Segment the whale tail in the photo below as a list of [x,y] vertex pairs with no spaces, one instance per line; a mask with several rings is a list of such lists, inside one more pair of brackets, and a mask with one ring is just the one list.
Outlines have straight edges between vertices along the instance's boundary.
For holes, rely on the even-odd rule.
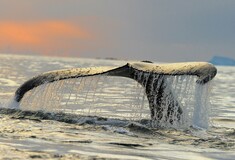
[[[56,81],[97,75],[118,76],[130,78],[136,81],[142,85],[145,89],[146,94],[148,99],[151,117],[152,120],[159,120],[163,118],[164,115],[169,122],[173,122],[173,117],[177,117],[179,120],[182,113],[182,109],[179,103],[175,97],[171,89],[167,83],[166,79],[166,75],[172,76],[185,75],[193,75],[198,77],[196,83],[202,85],[208,82],[214,78],[217,72],[216,68],[212,64],[205,62],[193,62],[181,63],[161,64],[157,64],[146,62],[138,62],[136,63],[128,63],[125,65],[118,67],[102,67],[82,68],[78,68],[61,70],[57,70],[49,72],[43,73],[30,79],[23,84],[16,90],[14,99],[18,102],[20,102],[26,93],[34,88],[47,83],[52,83]],[[164,108],[167,107],[167,113],[163,115]]]

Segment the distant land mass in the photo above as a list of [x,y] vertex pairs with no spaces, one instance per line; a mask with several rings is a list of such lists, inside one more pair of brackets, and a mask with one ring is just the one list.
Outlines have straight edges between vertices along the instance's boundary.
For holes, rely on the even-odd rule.
[[231,66],[235,66],[235,60],[227,57],[218,56],[214,56],[209,62],[215,65]]

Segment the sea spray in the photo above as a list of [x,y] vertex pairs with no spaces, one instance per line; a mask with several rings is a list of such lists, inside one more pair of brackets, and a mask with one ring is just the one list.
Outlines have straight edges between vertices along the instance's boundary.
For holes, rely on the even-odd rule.
[[26,93],[24,97],[20,103],[20,108],[23,110],[43,110],[47,112],[61,112],[86,115],[89,116],[99,116],[115,118],[134,120],[146,118],[149,118],[149,114],[148,103],[145,97],[145,94],[142,86],[136,82],[130,79],[117,77],[110,77],[98,75],[97,76],[93,76],[74,79],[64,80],[46,84],[37,87]]
[[0,104],[0,108],[13,109],[19,109],[19,105],[21,104],[16,101],[15,100],[14,96],[13,98],[11,98],[8,100],[4,100],[4,101],[0,99],[1,100]]
[[195,103],[193,115],[193,125],[197,127],[204,128],[208,128],[210,123],[209,120],[210,112],[211,108],[209,99],[210,97],[210,83],[212,82],[210,82],[204,85],[198,84],[196,85],[195,96]]
[[[59,81],[42,85],[27,92],[20,104],[20,109],[25,110],[41,110],[47,112],[60,112],[69,113],[87,116],[96,116],[132,120],[151,119],[148,99],[145,92],[146,92],[145,88],[150,77],[150,73],[140,73],[135,75],[137,81],[142,78],[143,84],[137,82],[130,79],[117,77],[110,77],[101,75],[64,80]],[[208,105],[209,103],[208,90],[206,89],[208,85],[202,85],[200,86],[196,84],[197,76],[186,76],[155,75],[150,88],[156,92],[153,103],[157,103],[158,99],[157,91],[160,87],[163,80],[165,81],[164,94],[163,96],[166,100],[161,111],[162,113],[162,118],[153,120],[151,122],[151,127],[178,128],[187,128],[191,126],[195,126],[204,128],[208,128],[209,112]],[[175,107],[174,107],[169,114],[169,107],[171,104],[172,98],[174,98],[173,102]]]

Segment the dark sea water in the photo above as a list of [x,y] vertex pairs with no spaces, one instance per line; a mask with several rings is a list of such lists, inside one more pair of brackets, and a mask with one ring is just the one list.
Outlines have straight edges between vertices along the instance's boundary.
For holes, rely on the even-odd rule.
[[[184,121],[181,125],[169,126],[161,128],[157,128],[148,124],[150,118],[148,104],[143,88],[131,79],[102,76],[96,76],[63,81],[48,84],[38,87],[26,94],[18,109],[9,109],[15,106],[12,100],[15,92],[18,87],[27,80],[43,72],[68,68],[102,66],[120,66],[125,64],[125,61],[104,60],[92,59],[59,58],[28,56],[4,55],[0,55],[0,116],[1,120],[0,125],[0,158],[19,159],[91,159],[99,158],[110,159],[231,159],[235,159],[235,73],[235,67],[225,67],[217,66],[218,73],[214,80],[205,88],[208,94],[204,96],[207,105],[200,109],[194,105],[195,83],[195,77],[179,77],[169,80],[176,81],[181,84],[174,86],[185,109],[186,113]],[[208,128],[197,126],[198,122],[208,124]],[[193,119],[193,114],[198,114],[201,119]]]

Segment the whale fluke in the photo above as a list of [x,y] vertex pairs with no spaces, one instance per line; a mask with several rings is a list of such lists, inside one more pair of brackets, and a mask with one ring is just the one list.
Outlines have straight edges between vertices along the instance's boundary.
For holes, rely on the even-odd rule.
[[117,76],[126,77],[135,80],[143,86],[145,90],[149,103],[151,118],[155,120],[162,118],[163,114],[162,112],[164,107],[167,105],[168,109],[167,114],[169,120],[173,115],[172,115],[176,107],[177,109],[177,117],[180,117],[182,110],[177,100],[174,96],[171,90],[167,85],[164,75],[170,75],[174,76],[181,75],[194,75],[198,77],[196,83],[203,85],[208,82],[214,78],[217,72],[216,68],[212,64],[205,62],[194,62],[180,63],[158,64],[143,62],[136,62],[132,63],[128,63],[125,65],[118,67],[102,67],[80,68],[69,69],[61,70],[57,70],[40,74],[27,81],[18,88],[15,93],[15,101],[20,102],[24,96],[26,92],[30,91],[30,90],[43,84],[50,83],[61,80],[83,77],[98,75]]

